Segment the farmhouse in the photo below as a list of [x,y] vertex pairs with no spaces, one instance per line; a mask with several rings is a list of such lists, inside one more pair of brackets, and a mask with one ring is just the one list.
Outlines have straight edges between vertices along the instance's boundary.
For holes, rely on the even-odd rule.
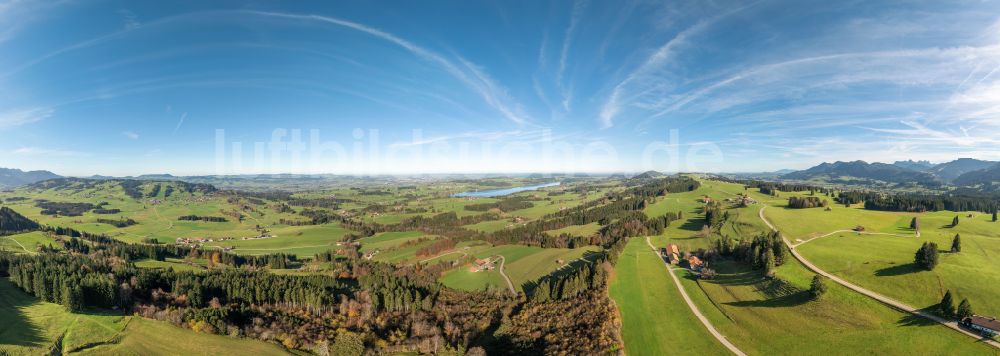
[[700,260],[697,256],[692,255],[690,256],[689,256],[687,260],[689,265],[689,268],[693,270],[699,270],[703,267],[704,262]]
[[484,259],[479,259],[475,260],[474,264],[472,267],[472,272],[477,272],[485,270],[491,270],[495,269],[493,261],[488,258]]
[[1000,334],[1000,322],[996,318],[973,315],[962,320],[962,325],[971,329],[979,331],[983,334],[992,337]]
[[670,264],[676,264],[680,261],[678,245],[672,244],[668,244],[665,250],[663,251],[664,255],[667,259]]

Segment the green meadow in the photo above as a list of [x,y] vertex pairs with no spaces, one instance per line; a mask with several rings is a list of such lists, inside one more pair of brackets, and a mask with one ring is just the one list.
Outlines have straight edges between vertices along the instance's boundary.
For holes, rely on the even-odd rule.
[[[829,292],[818,300],[813,300],[807,293],[813,274],[795,260],[791,260],[778,268],[777,275],[781,281],[766,279],[761,273],[736,262],[722,260],[711,266],[720,274],[715,280],[698,280],[692,272],[680,271],[685,289],[716,328],[743,351],[749,354],[785,354],[792,350],[797,354],[822,354],[863,353],[901,354],[924,352],[930,354],[991,354],[993,350],[945,327],[895,310],[831,282]],[[684,220],[673,222],[664,234],[650,238],[657,247],[671,243],[678,244],[682,252],[710,246],[719,235],[749,238],[768,230],[758,216],[761,204],[726,209],[730,216],[726,223],[708,238],[698,234],[705,215],[700,212],[701,198],[706,195],[716,200],[723,200],[745,191],[741,185],[703,180],[700,188],[692,192],[670,194],[663,200],[647,208],[647,214],[653,216],[669,211],[681,210],[685,212]],[[883,254],[884,247],[858,246],[857,250],[839,248],[840,244],[831,236],[802,245],[803,250],[829,245],[827,257],[844,265],[870,267],[856,260],[859,256]],[[787,198],[774,198],[750,191],[750,196],[770,207],[765,211],[769,218],[772,211],[778,211],[792,223],[812,222],[826,212],[821,209],[807,209],[806,214],[816,214],[803,218],[794,215],[801,210],[783,209]],[[626,341],[626,350],[638,348],[645,350],[652,347],[628,334],[650,332],[644,328],[640,331],[629,331],[628,310],[633,306],[618,304],[623,316],[623,335]],[[886,226],[871,225],[878,230],[904,234],[909,222],[896,216],[891,218],[880,217]],[[909,239],[889,236],[845,234],[846,238],[870,241],[888,240],[900,243]],[[633,245],[640,240],[633,238],[616,268],[616,278],[633,274],[619,272]],[[910,260],[919,244],[903,254]],[[619,286],[613,283],[611,291],[613,298]],[[825,226],[838,226],[836,222],[824,221]],[[941,218],[927,219],[935,224],[947,214]],[[635,298],[620,298],[634,304]],[[680,209],[674,209],[670,202],[675,202]],[[645,326],[654,322],[649,321],[639,324]],[[978,225],[969,224],[970,230]],[[653,314],[652,308],[645,313]]]
[[635,356],[643,355],[693,354],[698,355],[729,355],[728,350],[714,338],[689,309],[670,277],[660,257],[649,249],[643,238],[632,238],[626,246],[615,267],[609,286],[609,293],[619,309],[622,322],[621,332],[625,345],[626,354]]
[[[806,209],[787,209],[787,200],[772,200],[764,214],[794,243],[804,243],[797,248],[805,257],[821,268],[862,286],[919,308],[931,307],[939,302],[945,291],[950,290],[959,299],[968,298],[977,313],[988,315],[1000,315],[1000,300],[996,299],[996,286],[1000,286],[1000,262],[993,257],[1000,254],[1000,223],[992,222],[989,213],[944,211],[923,213],[890,212],[866,210],[859,205],[850,207],[832,205],[831,212],[820,208]],[[921,270],[913,264],[914,253],[925,242],[936,242],[941,250],[939,265],[932,271]],[[893,234],[887,235],[846,232],[829,234],[838,230],[847,230],[859,225],[864,226],[866,231]],[[961,234],[962,251],[958,253],[948,252],[955,234]],[[908,226],[913,217],[917,217],[920,227],[920,238]],[[959,226],[950,226],[954,216],[959,216]]]

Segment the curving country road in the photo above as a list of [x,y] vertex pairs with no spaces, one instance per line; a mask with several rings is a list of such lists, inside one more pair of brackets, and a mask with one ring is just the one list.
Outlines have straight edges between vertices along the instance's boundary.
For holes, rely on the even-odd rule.
[[[783,241],[788,247],[794,257],[809,269],[818,274],[826,277],[850,289],[867,296],[896,309],[932,320],[962,333],[966,335],[980,340],[996,348],[1000,348],[1000,343],[992,339],[984,338],[980,335],[969,331],[959,326],[957,322],[944,319],[925,311],[916,308],[854,284],[849,282],[823,270],[811,263],[795,250],[796,245],[791,244],[784,234],[780,234]],[[763,206],[759,211],[759,216],[764,223],[770,228],[775,231],[779,231],[770,221],[765,218],[764,211],[766,207]]]
[[[667,269],[669,274],[673,280],[682,297],[688,306],[695,315],[715,338],[732,352],[737,355],[742,356],[746,356],[746,354],[739,350],[735,345],[728,341],[726,337],[716,330],[709,320],[704,316],[693,302],[682,285],[680,281],[673,271],[673,267],[661,258],[661,262],[663,262]],[[659,256],[659,254],[655,247],[651,242],[647,235],[644,240],[657,256]]]
[[505,257],[501,255],[499,255],[500,259],[500,264],[498,268],[499,273],[504,279],[511,293],[516,295],[517,293],[509,277],[505,274],[504,269]]

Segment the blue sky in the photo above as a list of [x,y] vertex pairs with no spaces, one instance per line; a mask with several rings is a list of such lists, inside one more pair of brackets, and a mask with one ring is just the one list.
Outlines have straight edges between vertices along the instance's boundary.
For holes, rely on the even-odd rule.
[[1000,159],[1000,10],[998,2],[728,1],[511,1],[223,2],[7,1],[0,6],[0,166],[50,170],[66,175],[167,173],[180,174],[253,173],[391,173],[690,170],[709,171],[757,171],[806,167],[824,161],[922,159],[941,161],[962,157]]

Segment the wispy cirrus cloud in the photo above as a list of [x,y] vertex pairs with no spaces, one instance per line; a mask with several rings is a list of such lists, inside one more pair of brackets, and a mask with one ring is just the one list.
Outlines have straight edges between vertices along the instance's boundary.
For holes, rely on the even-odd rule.
[[127,138],[133,140],[137,140],[141,137],[140,136],[139,134],[132,131],[123,131],[121,134]]
[[88,153],[79,151],[71,150],[58,149],[35,147],[25,146],[27,147],[21,147],[11,151],[12,154],[24,156],[34,156],[57,157],[83,157],[92,156]]
[[423,59],[436,64],[447,73],[474,91],[489,105],[495,109],[507,119],[517,124],[524,124],[529,122],[527,115],[523,113],[521,108],[502,87],[485,74],[482,69],[459,57],[460,66],[442,55],[388,32],[354,22],[332,17],[319,15],[307,15],[275,12],[257,11],[244,11],[246,13],[280,18],[317,21],[356,30],[397,45]]
[[[637,98],[662,88],[666,83],[656,74],[665,63],[677,52],[679,47],[688,44],[691,38],[700,34],[715,24],[729,16],[745,10],[757,4],[751,3],[731,10],[712,17],[701,20],[689,27],[680,31],[674,36],[657,48],[638,66],[627,74],[624,79],[616,84],[602,106],[598,115],[602,127],[607,128],[613,126],[613,122],[621,110],[623,105],[627,105]],[[632,95],[626,94],[633,91]]]
[[0,129],[6,129],[37,122],[50,117],[54,114],[55,110],[47,107],[38,107],[34,108],[11,111],[0,113]]

